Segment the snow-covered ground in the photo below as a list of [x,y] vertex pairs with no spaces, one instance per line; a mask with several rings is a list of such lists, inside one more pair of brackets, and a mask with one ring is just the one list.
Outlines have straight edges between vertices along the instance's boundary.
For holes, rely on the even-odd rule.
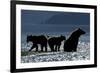
[[[21,56],[21,63],[25,63],[38,62],[45,62],[60,61],[68,61],[83,60],[89,60],[90,58],[90,46],[89,42],[79,42],[78,45],[77,52],[64,52],[62,47],[64,46],[62,45],[59,52],[52,52],[42,53],[29,55],[23,56]],[[30,47],[31,46],[26,47],[25,44],[23,48],[22,46],[22,51],[28,51]],[[50,50],[49,46],[48,49]],[[28,49],[25,49],[26,48]]]

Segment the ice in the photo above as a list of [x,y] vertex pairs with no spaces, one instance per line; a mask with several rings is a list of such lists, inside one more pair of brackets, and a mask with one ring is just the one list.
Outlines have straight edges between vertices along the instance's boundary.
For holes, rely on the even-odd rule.
[[[63,44],[60,48],[60,51],[58,52],[48,52],[42,53],[34,54],[23,56],[21,56],[21,63],[30,63],[34,62],[32,63],[39,62],[46,62],[61,61],[70,61],[85,60],[89,60],[90,58],[90,43],[88,42],[81,42],[81,41],[78,43],[77,52],[64,52],[63,49]],[[23,47],[24,49],[22,49],[22,51],[26,51],[30,49],[28,48],[30,47]],[[49,50],[50,50],[50,49],[48,46]],[[26,48],[28,49],[24,50]]]

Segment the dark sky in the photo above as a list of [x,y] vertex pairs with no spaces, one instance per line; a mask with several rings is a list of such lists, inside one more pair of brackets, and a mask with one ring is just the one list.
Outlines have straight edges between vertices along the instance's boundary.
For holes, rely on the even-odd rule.
[[77,28],[80,28],[87,32],[89,32],[90,28],[89,29],[90,25],[90,14],[88,13],[83,13],[67,12],[57,12],[53,11],[55,12],[51,11],[42,11],[26,10],[21,10],[21,21],[22,27],[21,25],[22,30],[22,34],[32,33],[33,34],[43,34],[41,33],[49,34],[47,33],[52,34],[66,34],[67,32],[71,32]]

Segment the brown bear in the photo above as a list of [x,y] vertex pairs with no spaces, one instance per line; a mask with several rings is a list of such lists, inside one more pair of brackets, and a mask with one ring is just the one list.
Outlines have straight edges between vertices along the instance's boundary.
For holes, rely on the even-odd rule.
[[77,51],[77,47],[79,39],[80,36],[84,34],[85,34],[85,30],[84,32],[83,30],[79,28],[73,32],[67,40],[65,40],[64,45],[63,47],[65,52],[76,52]]

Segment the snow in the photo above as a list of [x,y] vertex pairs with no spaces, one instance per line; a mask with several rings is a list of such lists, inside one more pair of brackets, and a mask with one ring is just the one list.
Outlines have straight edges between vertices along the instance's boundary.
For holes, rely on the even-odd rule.
[[[80,42],[78,43],[77,52],[64,52],[62,47],[64,46],[62,45],[59,52],[49,52],[45,53],[47,52],[43,53],[35,54],[25,56],[21,56],[21,63],[26,63],[39,62],[47,62],[60,61],[70,61],[83,60],[89,60],[90,58],[90,43],[88,42]],[[25,51],[29,50],[29,47],[23,47],[28,49],[25,50],[25,49],[21,51]]]

